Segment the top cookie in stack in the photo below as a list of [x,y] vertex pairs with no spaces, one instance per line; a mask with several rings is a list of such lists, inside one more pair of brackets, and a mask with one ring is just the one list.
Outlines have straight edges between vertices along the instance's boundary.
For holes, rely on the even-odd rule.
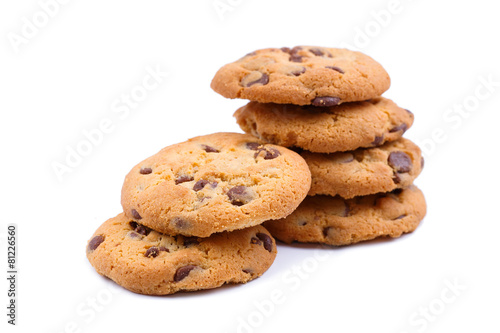
[[425,214],[425,201],[421,192],[412,184],[424,165],[420,150],[414,143],[401,137],[413,124],[414,114],[380,95],[390,87],[390,78],[382,66],[367,55],[350,50],[309,46],[298,46],[293,48],[272,48],[255,51],[232,63],[223,66],[215,75],[210,87],[225,97],[250,99],[249,103],[235,112],[236,121],[244,131],[270,143],[298,149],[311,170],[312,184],[308,198],[286,219],[265,224],[276,238],[289,242],[295,240],[309,242],[320,242],[335,245],[344,245],[385,235],[395,237],[414,230]]
[[368,56],[358,52],[341,49],[306,46],[298,46],[293,48],[269,48],[252,52],[235,62],[226,65],[217,72],[211,84],[212,89],[228,98],[241,98],[263,103],[293,104],[298,105],[332,106],[347,102],[362,101],[379,96],[389,88],[390,84],[389,76],[382,66]]

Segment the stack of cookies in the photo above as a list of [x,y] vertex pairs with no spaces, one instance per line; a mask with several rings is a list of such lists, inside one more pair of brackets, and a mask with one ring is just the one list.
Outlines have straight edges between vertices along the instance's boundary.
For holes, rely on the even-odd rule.
[[297,153],[286,148],[266,143],[248,134],[228,133],[217,133],[198,137],[167,147],[136,165],[125,178],[121,199],[123,212],[100,226],[87,244],[87,257],[98,273],[111,279],[122,286],[134,292],[152,295],[163,295],[178,292],[214,288],[227,283],[243,283],[259,277],[270,267],[276,256],[276,244],[270,233],[260,224],[271,219],[283,219],[293,212],[306,196],[311,184],[310,172],[306,163]]
[[399,107],[392,101],[380,96],[390,87],[390,78],[382,66],[367,55],[349,50],[306,46],[292,48],[264,49],[250,53],[237,61],[226,65],[217,72],[210,86],[226,98],[242,98],[252,100],[248,104],[237,110],[235,116],[240,127],[246,132],[266,142],[290,148],[300,153],[311,169],[312,183],[308,196],[294,212],[285,218],[264,223],[274,237],[283,241],[316,242],[334,245],[346,245],[383,236],[397,237],[415,229],[426,213],[425,199],[421,191],[412,183],[424,167],[420,149],[403,135],[413,122],[415,116],[409,111]]
[[226,283],[245,283],[263,274],[276,258],[276,244],[273,236],[283,241],[315,242],[333,245],[347,245],[383,236],[397,237],[415,229],[426,213],[426,205],[422,192],[412,183],[424,167],[420,149],[403,135],[413,123],[413,114],[380,95],[389,88],[390,78],[381,65],[362,53],[341,49],[301,46],[303,47],[258,50],[220,69],[212,81],[212,89],[226,97],[251,99],[249,103],[236,111],[235,116],[239,125],[247,134],[219,133],[197,137],[165,148],[135,166],[126,177],[122,190],[122,212],[99,227],[87,244],[87,257],[98,273],[137,293],[159,295],[219,287]]

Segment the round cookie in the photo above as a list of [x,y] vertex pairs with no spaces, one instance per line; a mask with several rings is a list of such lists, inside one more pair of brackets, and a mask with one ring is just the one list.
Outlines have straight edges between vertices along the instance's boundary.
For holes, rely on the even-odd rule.
[[295,241],[321,243],[338,246],[351,244],[373,239],[383,236],[397,237],[415,230],[426,213],[426,203],[422,192],[412,184],[408,189],[398,189],[388,193],[383,193],[346,200],[339,197],[321,196],[307,197],[297,210],[286,218],[278,221],[269,221],[263,224],[274,237],[287,243]]
[[354,150],[361,147],[371,147],[399,139],[407,129],[412,126],[414,118],[413,113],[399,107],[389,99],[378,97],[368,101],[348,103],[337,106],[321,108],[306,106],[271,104],[266,104],[251,102],[237,110],[234,115],[239,125],[244,131],[271,143],[287,147],[298,147],[312,152],[327,153]]
[[300,154],[306,161],[311,171],[312,183],[308,195],[315,195],[320,194],[333,196],[338,195],[346,199],[382,192],[388,192],[398,188],[408,187],[421,172],[423,165],[423,159],[420,148],[409,140],[401,137],[399,140],[387,143],[379,147],[355,150],[350,152],[340,152],[329,154],[321,154],[304,151]]
[[361,101],[379,96],[389,88],[390,84],[389,76],[382,66],[370,57],[362,53],[345,49],[330,48],[311,46],[297,46],[293,48],[271,48],[259,50],[250,53],[235,62],[223,66],[216,74],[211,83],[212,89],[226,98],[240,98],[265,103],[328,106],[337,105],[344,102]]
[[108,220],[99,227],[87,244],[87,258],[98,273],[111,279],[128,290],[138,293],[150,295],[165,295],[177,292],[216,288],[226,283],[245,283],[262,275],[272,264],[276,256],[275,241],[264,227],[257,226],[242,230],[220,233],[207,238],[201,238],[164,235],[128,219],[123,213]]
[[310,172],[303,158],[296,153],[283,147],[265,144],[251,135],[235,133],[217,133],[198,137],[165,148],[155,155],[146,159],[134,167],[126,177],[122,190],[122,205],[125,213],[128,217],[157,231],[173,235],[180,234],[191,236],[206,237],[216,232],[227,231],[244,228],[259,224],[267,220],[283,218],[291,213],[305,197],[310,187]]

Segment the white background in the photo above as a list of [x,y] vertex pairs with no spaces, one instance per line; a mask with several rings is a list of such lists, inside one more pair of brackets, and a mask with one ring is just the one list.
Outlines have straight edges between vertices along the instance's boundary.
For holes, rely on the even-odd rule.
[[[498,125],[500,121],[499,15],[491,0],[462,1],[400,0],[394,9],[391,1],[271,1],[267,0],[142,1],[71,1],[61,5],[45,23],[39,1],[1,1],[0,10],[1,226],[1,330],[11,332],[266,332],[446,332],[499,331],[500,291],[498,261],[500,246],[498,154]],[[426,168],[416,182],[426,195],[429,212],[417,232],[392,241],[377,241],[344,248],[322,248],[318,246],[280,246],[275,263],[264,276],[248,284],[209,291],[161,297],[135,295],[98,276],[85,257],[86,241],[102,222],[120,212],[120,190],[125,175],[132,166],[163,147],[199,135],[222,131],[240,131],[231,114],[246,101],[225,99],[209,89],[210,81],[219,67],[257,48],[301,45],[348,46],[367,53],[382,64],[392,77],[392,86],[385,96],[415,113],[416,121],[406,135],[425,149]],[[17,223],[19,234],[18,327],[7,325],[6,245],[5,234],[8,223]],[[52,167],[55,162],[64,163],[68,152],[86,140],[83,132],[98,128],[104,118],[112,122],[111,128],[83,159],[59,180]],[[149,68],[169,73],[129,114],[114,112],[122,95],[139,88]],[[29,35],[29,24],[34,18],[40,27]],[[274,294],[281,294],[278,304],[269,305]],[[465,110],[461,115],[454,110],[454,105]],[[495,82],[487,87],[484,80]]]

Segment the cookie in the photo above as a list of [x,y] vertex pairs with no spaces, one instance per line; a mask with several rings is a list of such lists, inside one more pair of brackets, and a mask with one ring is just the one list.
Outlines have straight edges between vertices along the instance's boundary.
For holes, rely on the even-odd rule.
[[297,210],[286,218],[281,220],[266,222],[264,225],[274,237],[287,243],[294,241],[320,243],[338,246],[351,244],[373,239],[384,236],[397,237],[415,230],[426,213],[426,203],[422,193],[416,186],[412,185],[406,189],[398,189],[388,193],[377,194],[345,200],[339,197],[321,196],[307,197]]
[[100,226],[89,241],[87,247],[88,260],[98,273],[111,279],[128,290],[141,294],[154,295],[164,295],[182,291],[190,291],[215,288],[227,283],[244,283],[259,277],[270,267],[276,256],[275,241],[264,227],[258,226],[232,232],[224,232],[205,238],[164,235],[131,220],[122,213],[108,220]]
[[271,48],[259,50],[250,53],[235,62],[223,66],[216,74],[211,83],[212,89],[226,98],[240,98],[265,103],[270,103],[323,106],[333,106],[344,102],[361,101],[379,96],[389,88],[390,84],[389,76],[382,66],[370,57],[362,53],[345,49],[330,48],[310,46],[298,46],[293,48]]
[[298,147],[312,152],[327,153],[354,150],[361,147],[372,147],[381,145],[386,142],[397,140],[413,123],[414,117],[412,113],[399,107],[389,99],[379,97],[368,101],[348,103],[337,106],[321,108],[306,106],[275,104],[266,104],[251,102],[237,110],[234,115],[239,125],[244,131],[271,143],[287,147]]
[[303,158],[294,152],[285,148],[267,144],[250,135],[235,133],[217,133],[191,139],[185,142],[169,146],[135,166],[126,177],[122,190],[122,205],[125,213],[128,217],[157,231],[173,235],[180,234],[191,236],[206,237],[216,232],[236,230],[259,224],[269,219],[278,219],[289,215],[305,197],[310,187],[310,172]]
[[408,187],[421,172],[423,165],[423,159],[420,148],[409,140],[404,138],[373,148],[359,149],[349,152],[340,152],[329,154],[321,154],[304,151],[300,154],[306,161],[310,169],[312,178],[311,188],[308,195],[314,195],[321,194],[333,196],[338,195],[344,198],[350,198],[383,192],[388,192],[398,188]]

